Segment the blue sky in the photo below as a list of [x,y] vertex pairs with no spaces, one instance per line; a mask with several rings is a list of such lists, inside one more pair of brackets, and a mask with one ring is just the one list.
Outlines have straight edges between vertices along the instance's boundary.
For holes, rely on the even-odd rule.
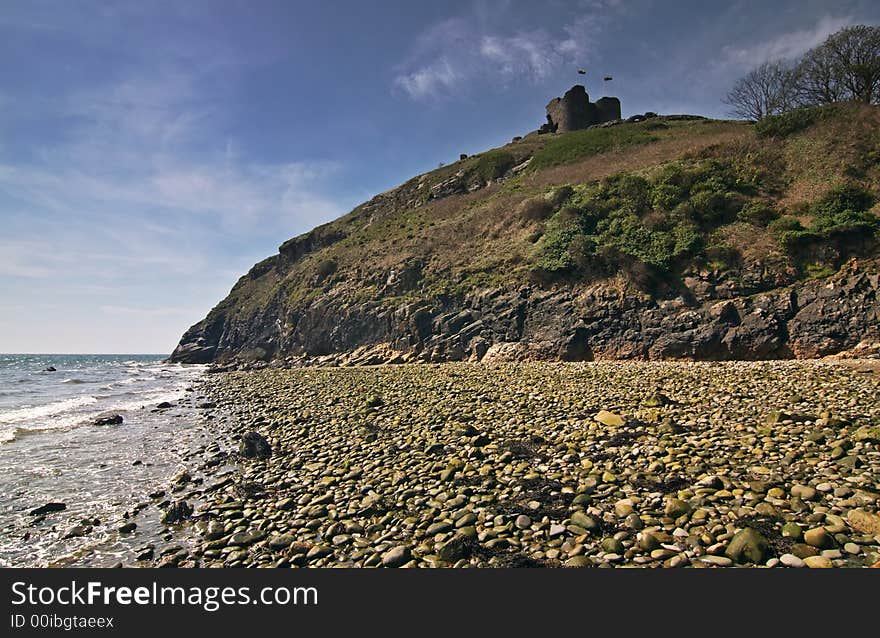
[[[349,211],[354,205],[442,162],[501,144],[542,124],[546,102],[583,79],[594,99],[605,92],[621,97],[625,115],[648,110],[726,116],[721,97],[738,75],[766,59],[796,56],[848,23],[880,23],[880,4],[871,1],[683,2],[592,0],[525,2],[490,0],[438,2],[156,1],[4,0],[0,9],[0,352],[170,352],[186,327],[202,318],[252,264],[275,252],[282,241]],[[596,79],[606,73],[615,77],[609,86]]]

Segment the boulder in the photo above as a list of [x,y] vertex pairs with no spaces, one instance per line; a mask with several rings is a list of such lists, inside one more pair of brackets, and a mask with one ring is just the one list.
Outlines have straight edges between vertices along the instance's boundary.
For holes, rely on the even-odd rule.
[[246,458],[255,458],[262,459],[269,458],[272,454],[272,449],[268,441],[260,434],[254,431],[250,431],[243,435],[239,449],[239,453]]
[[752,528],[744,528],[737,532],[730,542],[725,552],[726,556],[735,562],[742,563],[747,563],[762,564],[767,556],[768,550],[768,544],[765,538],[756,530]]
[[181,522],[189,518],[193,512],[193,508],[185,501],[182,500],[171,503],[166,509],[161,519],[164,524],[172,524]]
[[67,508],[66,504],[62,502],[50,502],[42,506],[36,508],[30,511],[28,515],[35,516],[41,516],[47,514],[66,510]]
[[117,425],[123,423],[123,417],[118,414],[113,414],[111,415],[106,415],[98,417],[94,422],[94,425],[104,426],[105,425]]

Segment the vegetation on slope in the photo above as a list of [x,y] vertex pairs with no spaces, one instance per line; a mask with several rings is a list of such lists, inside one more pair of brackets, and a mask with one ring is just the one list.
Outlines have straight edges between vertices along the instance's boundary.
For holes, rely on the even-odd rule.
[[687,273],[706,268],[733,278],[755,263],[765,270],[808,277],[838,269],[849,256],[876,252],[877,208],[874,204],[880,185],[880,115],[875,107],[838,106],[769,118],[759,126],[720,121],[651,121],[557,135],[533,135],[416,177],[320,229],[331,241],[290,261],[279,255],[241,281],[222,305],[226,314],[244,319],[265,312],[270,303],[293,309],[318,302],[373,303],[389,307],[422,299],[459,297],[481,287],[532,285],[579,287],[611,277],[662,295],[662,288],[677,287]]

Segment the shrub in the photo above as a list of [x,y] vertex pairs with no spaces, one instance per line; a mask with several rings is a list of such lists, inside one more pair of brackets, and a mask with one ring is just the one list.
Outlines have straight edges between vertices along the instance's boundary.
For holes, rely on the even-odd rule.
[[496,150],[492,150],[482,154],[476,158],[471,173],[484,182],[495,180],[502,176],[514,166],[516,162],[515,157],[509,152],[500,149]]
[[736,219],[743,222],[758,226],[764,227],[779,218],[779,212],[770,206],[763,202],[757,200],[748,202],[743,206],[737,214]]
[[571,198],[575,192],[574,188],[569,185],[563,185],[552,190],[545,194],[544,198],[555,208],[558,208]]
[[757,122],[755,129],[758,136],[763,137],[785,138],[812,126],[816,122],[834,115],[840,108],[836,105],[819,106],[799,108],[782,114],[767,116]]
[[733,217],[747,202],[744,192],[755,188],[729,162],[709,160],[692,167],[685,168],[678,164],[669,164],[649,179],[630,173],[618,173],[592,186],[576,188],[565,206],[547,223],[547,234],[539,245],[539,265],[546,273],[591,269],[604,263],[607,268],[623,269],[622,263],[627,264],[626,271],[649,273],[655,278],[672,271],[684,260],[701,256],[706,249],[707,234]]
[[832,189],[811,207],[813,215],[819,218],[829,218],[845,212],[863,212],[869,210],[873,205],[875,200],[871,193],[857,184],[845,184]]
[[798,219],[792,217],[784,216],[785,217],[780,217],[769,224],[769,229],[775,234],[794,231],[803,231],[804,228]]
[[545,197],[540,196],[531,197],[524,200],[517,206],[516,214],[518,218],[530,222],[541,221],[552,215],[554,207]]

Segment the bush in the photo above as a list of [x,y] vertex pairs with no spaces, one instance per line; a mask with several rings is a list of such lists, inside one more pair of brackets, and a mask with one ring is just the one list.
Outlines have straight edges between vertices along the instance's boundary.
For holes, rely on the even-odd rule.
[[800,231],[804,230],[804,228],[798,219],[786,216],[784,217],[780,217],[769,224],[769,228],[775,235],[783,232]]
[[678,164],[669,164],[650,179],[630,173],[619,173],[591,186],[577,188],[568,199],[568,203],[547,223],[547,233],[539,245],[539,266],[547,273],[592,269],[604,263],[606,268],[622,268],[621,263],[628,263],[627,272],[645,272],[656,278],[673,270],[684,260],[704,254],[708,233],[731,218],[741,209],[746,198],[742,192],[753,189],[753,185],[742,177],[732,165],[718,160],[710,160],[686,169]]
[[555,208],[557,208],[561,206],[572,197],[575,191],[573,187],[569,185],[563,185],[552,190],[545,194],[544,198]]
[[770,137],[779,138],[784,138],[810,127],[815,123],[833,115],[838,111],[839,107],[835,105],[820,106],[799,108],[779,115],[773,115],[765,117],[756,123],[755,129],[758,136],[764,138]]
[[811,207],[813,215],[817,218],[830,218],[845,212],[866,212],[873,206],[875,200],[871,193],[857,184],[846,184],[832,189]]
[[544,196],[540,196],[531,197],[524,200],[517,206],[516,216],[520,219],[531,222],[544,220],[552,214],[554,209],[553,205]]
[[779,218],[779,212],[765,203],[760,201],[750,201],[745,204],[737,214],[737,220],[757,226],[764,227]]
[[493,150],[482,154],[476,158],[471,171],[481,182],[486,182],[495,180],[499,178],[509,171],[516,163],[515,157],[509,152],[502,150]]

